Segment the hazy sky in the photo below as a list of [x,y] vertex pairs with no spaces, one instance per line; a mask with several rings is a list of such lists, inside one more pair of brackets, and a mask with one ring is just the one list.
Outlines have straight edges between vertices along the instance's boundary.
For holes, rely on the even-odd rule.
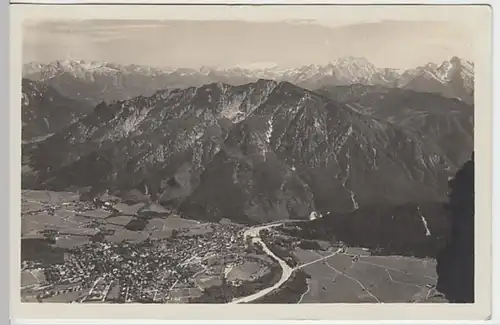
[[[344,56],[365,57],[379,67],[402,68],[411,68],[431,62],[439,63],[455,55],[473,61],[473,38],[468,25],[463,22],[450,20],[445,22],[387,20],[372,22],[365,16],[351,21],[340,17],[315,21],[295,20],[273,21],[265,18],[259,21],[227,20],[89,20],[25,21],[23,32],[23,62],[45,62],[59,59],[100,60],[124,64],[132,63],[153,66],[185,67],[251,65],[279,65],[285,67],[294,67],[306,64],[322,64]],[[239,19],[234,14],[231,19]]]

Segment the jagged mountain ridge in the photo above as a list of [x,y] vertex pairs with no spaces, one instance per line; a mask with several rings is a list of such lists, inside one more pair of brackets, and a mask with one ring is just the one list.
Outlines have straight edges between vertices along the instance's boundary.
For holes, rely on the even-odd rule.
[[179,68],[181,69],[166,68],[160,69],[131,65],[126,66],[102,62],[70,61],[57,61],[46,64],[32,63],[24,65],[23,76],[32,80],[41,81],[53,86],[63,95],[96,104],[101,101],[109,101],[128,99],[141,95],[148,96],[161,89],[191,87],[216,82],[221,82],[233,85],[239,85],[252,82],[262,78],[290,82],[307,89],[311,90],[324,86],[348,85],[358,83],[369,85],[381,85],[422,91],[439,93],[448,97],[459,98],[469,103],[473,103],[473,89],[474,67],[473,63],[454,57],[450,61],[445,61],[439,66],[432,64],[404,71],[378,68],[364,58],[348,57],[336,60],[325,65],[308,65],[293,69],[270,68],[262,69],[247,69],[238,67],[226,69],[211,67],[203,67],[199,69]]
[[59,131],[79,118],[92,111],[92,106],[90,106],[72,99],[66,98],[53,88],[43,83],[33,81],[26,79],[22,79],[22,97],[21,101],[22,119],[22,137],[23,141],[35,141],[50,135]]
[[95,106],[102,101],[109,102],[133,98],[139,96],[151,96],[158,90],[170,88],[184,88],[202,85],[210,82],[210,78],[194,73],[188,69],[179,69],[175,71],[133,65],[125,66],[102,62],[68,61],[57,61],[47,64],[26,64],[23,73],[26,78],[45,83],[55,88],[64,96],[87,102]]
[[439,93],[446,97],[453,98],[458,98],[469,104],[474,104],[474,63],[462,60],[457,57],[453,57],[450,61],[445,61],[439,66],[431,64],[412,70],[407,71],[402,74],[402,78],[401,87],[407,89],[423,92]]
[[28,165],[37,176],[25,181],[25,187],[61,190],[91,186],[97,192],[105,190],[124,196],[128,191],[139,191],[155,200],[201,219],[226,217],[238,220],[257,222],[290,218],[305,218],[313,210],[343,212],[373,203],[397,204],[417,200],[439,200],[445,197],[447,176],[445,163],[441,163],[418,137],[395,125],[384,123],[325,97],[287,82],[260,81],[235,87],[219,83],[181,89],[159,91],[152,96],[98,105],[92,113],[30,149]]
[[[219,84],[188,88],[162,91],[149,98],[140,97],[127,101],[122,101],[108,105],[103,103],[97,106],[94,112],[66,129],[43,142],[35,152],[35,168],[41,172],[40,178],[50,181],[52,174],[47,169],[65,170],[73,168],[81,157],[100,160],[102,155],[107,154],[119,163],[124,161],[127,166],[114,166],[118,169],[124,167],[121,175],[115,175],[115,179],[105,179],[104,183],[122,180],[116,186],[126,189],[139,186],[142,191],[149,191],[156,195],[154,180],[158,179],[156,173],[172,173],[186,164],[194,171],[201,166],[202,159],[210,159],[210,146],[219,151],[217,146],[229,126],[243,118],[262,100],[270,84],[259,82],[251,89],[240,87],[231,87],[232,93],[225,95],[229,86]],[[56,187],[69,184],[80,185],[97,185],[94,179],[76,176],[59,177],[65,184],[59,185],[52,183]],[[55,146],[62,149],[46,154],[42,148],[49,148]],[[161,171],[159,166],[167,160],[174,166],[165,166]],[[191,147],[195,142],[202,147],[196,148]],[[189,158],[199,159],[190,164]],[[135,178],[127,179],[132,174]],[[104,165],[101,170],[107,170]],[[258,92],[254,97],[253,92]],[[215,91],[206,92],[211,89]]]
[[381,86],[369,86],[357,84],[348,86],[328,87],[322,87],[316,91],[338,102],[345,103],[355,110],[383,121],[395,124],[422,137],[430,150],[444,159],[453,170],[457,170],[467,160],[474,147],[474,107],[458,100],[443,97],[437,94],[417,92],[398,88],[389,88]]

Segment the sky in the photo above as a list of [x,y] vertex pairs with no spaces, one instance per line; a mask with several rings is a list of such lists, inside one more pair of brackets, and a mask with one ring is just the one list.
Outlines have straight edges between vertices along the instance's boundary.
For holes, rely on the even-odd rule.
[[121,64],[135,64],[162,67],[168,66],[176,68],[199,68],[203,66],[233,67],[237,65],[245,67],[268,67],[277,65],[287,69],[308,64],[324,64],[344,56],[364,57],[380,68],[412,68],[432,62],[439,64],[455,55],[471,61],[474,57],[474,38],[469,25],[463,21],[446,17],[440,21],[429,21],[420,19],[390,20],[380,15],[345,15],[341,13],[318,18],[308,14],[283,16],[263,15],[254,18],[246,11],[241,17],[234,13],[214,18],[208,14],[198,19],[187,19],[169,20],[107,19],[57,20],[51,19],[25,20],[23,26],[23,62],[46,62],[63,59],[106,61]]

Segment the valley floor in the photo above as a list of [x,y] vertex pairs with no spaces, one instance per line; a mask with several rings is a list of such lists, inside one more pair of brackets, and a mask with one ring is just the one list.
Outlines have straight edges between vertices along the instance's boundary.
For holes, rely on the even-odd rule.
[[[361,253],[341,253],[306,266],[302,269],[311,277],[307,279],[307,290],[301,297],[298,303],[310,303],[320,301],[326,303],[349,303],[360,302],[375,303],[416,302],[424,300],[434,295],[437,277],[435,273],[436,262],[432,261],[393,256],[373,256]],[[317,258],[328,253],[324,252],[300,250],[295,253],[306,263],[312,258]]]
[[278,224],[248,228],[229,222],[209,223],[185,219],[153,204],[128,205],[113,197],[105,197],[99,202],[81,202],[77,194],[42,191],[22,191],[21,298],[26,302],[124,303],[129,302],[154,303],[234,303],[293,302],[297,303],[420,302],[433,297],[436,280],[435,261],[401,256],[371,256],[367,250],[318,241],[313,248],[304,246],[300,239],[288,237],[275,229]]

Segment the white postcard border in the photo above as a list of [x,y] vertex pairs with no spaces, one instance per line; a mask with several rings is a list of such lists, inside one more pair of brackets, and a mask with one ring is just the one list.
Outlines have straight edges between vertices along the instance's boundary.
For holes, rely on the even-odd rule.
[[[492,106],[490,98],[492,93],[491,40],[487,8],[477,6],[463,9],[459,15],[465,19],[475,19],[480,42],[475,63],[476,74],[475,107],[476,111],[475,122],[476,196],[476,216],[481,215],[476,221],[476,303],[469,305],[447,304],[335,304],[287,305],[201,305],[197,304],[169,305],[143,305],[137,304],[115,305],[43,304],[21,304],[19,292],[19,248],[20,209],[20,150],[21,120],[20,116],[21,52],[21,21],[26,18],[74,18],[167,19],[189,14],[198,11],[194,6],[177,8],[166,6],[139,6],[135,7],[114,5],[110,6],[46,6],[17,5],[11,6],[10,39],[10,144],[10,242],[10,289],[11,317],[27,324],[30,319],[40,318],[51,324],[59,323],[53,318],[66,318],[62,323],[67,324],[70,318],[78,318],[81,324],[100,323],[97,319],[120,319],[119,323],[136,323],[147,319],[164,323],[166,318],[178,323],[182,320],[272,320],[305,320],[331,323],[335,320],[380,320],[401,322],[400,319],[425,320],[446,320],[455,323],[459,320],[485,320],[491,313],[491,200]],[[431,11],[422,5],[414,16],[429,16],[444,17],[459,8],[434,6]],[[401,19],[402,14],[397,15],[398,8],[407,13],[409,6],[401,7],[391,6],[394,15]],[[242,10],[241,7],[225,7],[226,14],[231,16],[231,10]],[[198,12],[202,18],[212,7],[206,7]],[[357,6],[355,10],[366,10],[366,7]],[[280,7],[280,11],[286,11],[286,7]]]

